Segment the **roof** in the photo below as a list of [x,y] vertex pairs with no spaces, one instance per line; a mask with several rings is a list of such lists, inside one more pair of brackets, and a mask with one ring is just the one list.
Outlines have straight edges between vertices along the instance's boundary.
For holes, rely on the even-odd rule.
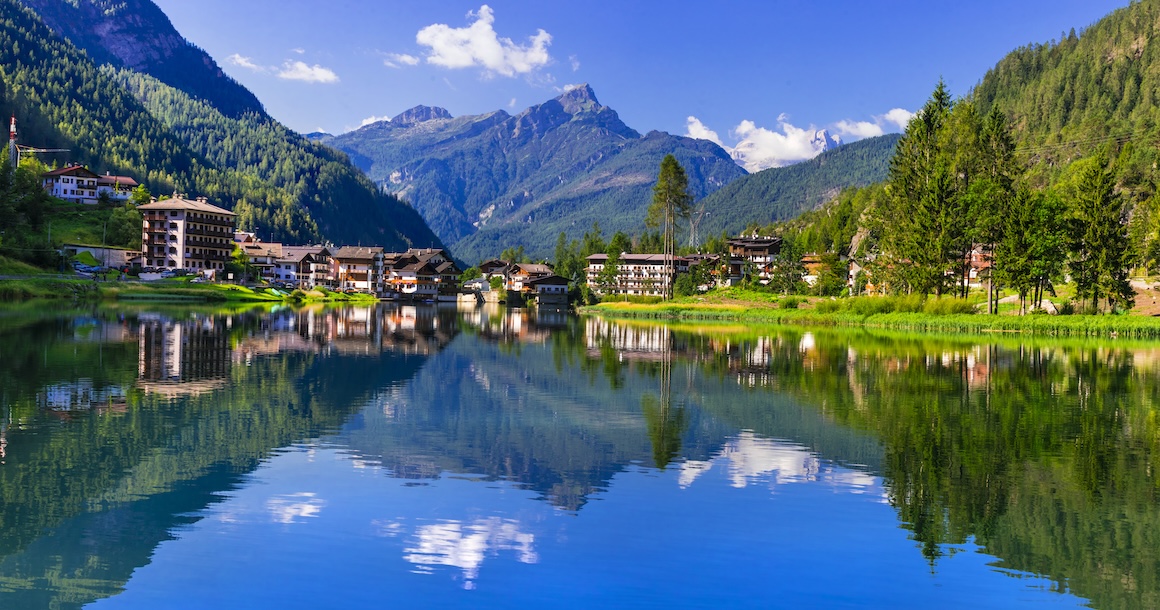
[[[678,256],[674,257],[665,254],[631,253],[622,253],[620,256],[620,263],[645,264],[660,264],[672,260],[680,262],[688,262],[687,258]],[[599,253],[588,256],[587,260],[595,262],[602,262],[608,260],[608,255],[603,253]]]
[[221,215],[236,216],[234,212],[207,203],[203,197],[193,201],[177,197],[172,198],[153,202],[138,206],[138,210],[179,210],[194,211]]
[[542,285],[569,285],[570,280],[561,276],[553,274],[548,276],[532,279],[523,283],[528,286]]
[[284,254],[282,243],[274,243],[258,242],[256,243],[248,243],[241,245],[242,249],[250,256],[272,256],[276,258],[282,258]]
[[98,176],[98,185],[121,186],[129,188],[134,188],[138,186],[137,182],[134,178],[127,176],[115,176],[107,174],[104,176]]
[[382,255],[385,250],[381,247],[343,246],[332,253],[332,258],[343,260],[372,260],[377,256]]
[[299,261],[309,255],[315,255],[324,254],[329,257],[330,254],[326,247],[321,245],[305,246],[289,246],[283,245],[283,254],[284,258]]
[[516,263],[513,267],[513,272],[517,273],[522,272],[527,274],[530,276],[544,276],[553,274],[554,270],[551,266],[545,264],[527,263]]
[[99,176],[82,165],[70,165],[44,173],[42,177],[77,176],[82,176],[86,178],[98,178]]

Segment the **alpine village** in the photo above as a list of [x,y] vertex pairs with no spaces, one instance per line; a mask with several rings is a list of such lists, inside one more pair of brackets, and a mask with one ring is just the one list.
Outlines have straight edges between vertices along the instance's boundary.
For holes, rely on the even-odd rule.
[[[8,120],[8,146],[0,150],[0,608],[325,607],[1013,607],[1031,603],[1104,608],[1160,608],[1160,0],[962,4],[885,10],[873,3],[629,3],[624,5],[250,2],[155,0],[0,0],[0,120]],[[898,63],[890,77],[923,81],[904,98],[896,81],[868,87],[857,73]],[[859,118],[805,117],[792,99],[825,114],[873,102]],[[748,98],[717,90],[724,64]],[[883,31],[870,43],[854,37],[860,22]],[[949,42],[986,19],[987,36]],[[649,126],[685,124],[683,134]]]

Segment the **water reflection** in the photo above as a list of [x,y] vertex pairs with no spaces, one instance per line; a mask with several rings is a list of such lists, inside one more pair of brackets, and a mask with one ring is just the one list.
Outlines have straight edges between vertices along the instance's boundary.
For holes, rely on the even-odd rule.
[[[974,542],[1012,575],[1039,574],[1101,606],[1160,606],[1160,486],[1155,477],[1160,436],[1155,409],[1160,390],[1160,351],[1147,344],[1002,341],[812,330],[669,326],[568,317],[560,312],[381,305],[373,308],[315,308],[249,312],[100,310],[72,316],[0,321],[0,606],[77,605],[118,592],[159,545],[249,480],[250,473],[279,458],[278,449],[315,438],[342,449],[343,460],[370,490],[389,478],[438,490],[448,479],[527,492],[551,510],[584,521],[593,501],[615,497],[620,479],[664,471],[683,498],[719,496],[724,490],[822,488],[862,497],[896,516],[931,571],[945,570],[951,551]],[[545,547],[563,544],[519,517],[484,504],[464,514],[429,517],[420,511],[377,519],[374,536],[397,544],[392,551],[415,572],[451,567],[468,590],[480,584],[483,563],[547,564]],[[317,487],[291,486],[263,499],[255,514],[286,531],[307,530],[342,514],[345,505]],[[716,475],[725,481],[720,490],[705,482]]]
[[486,557],[495,555],[500,551],[512,551],[520,563],[533,564],[538,562],[538,556],[534,549],[535,535],[520,531],[520,524],[515,520],[492,517],[465,523],[450,521],[420,526],[414,535],[411,544],[404,549],[404,559],[414,564],[420,573],[431,573],[430,566],[442,565],[459,568],[463,571],[464,588],[472,590],[479,575],[479,569]]

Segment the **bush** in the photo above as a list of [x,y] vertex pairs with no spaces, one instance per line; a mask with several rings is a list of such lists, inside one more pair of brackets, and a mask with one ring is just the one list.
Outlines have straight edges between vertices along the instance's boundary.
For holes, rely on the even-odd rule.
[[835,300],[824,300],[816,303],[816,310],[820,313],[827,314],[836,313],[842,309],[842,302]]
[[1076,311],[1076,305],[1074,301],[1067,301],[1067,302],[1058,307],[1058,315],[1075,315]]
[[784,309],[797,309],[803,301],[801,298],[793,296],[789,296],[782,299],[779,303],[779,308]]
[[976,306],[965,299],[957,298],[940,298],[927,300],[921,309],[924,313],[934,315],[973,314],[977,312]]

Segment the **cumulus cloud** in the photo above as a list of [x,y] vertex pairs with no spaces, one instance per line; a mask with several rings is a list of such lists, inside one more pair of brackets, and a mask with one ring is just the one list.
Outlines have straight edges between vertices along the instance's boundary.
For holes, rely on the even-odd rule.
[[512,39],[499,36],[493,26],[495,19],[493,10],[487,5],[482,5],[478,12],[468,13],[468,18],[475,18],[468,27],[454,28],[446,24],[434,24],[421,29],[416,36],[416,42],[429,49],[426,58],[427,63],[451,69],[482,68],[484,76],[500,75],[510,77],[531,73],[552,61],[548,49],[553,37],[541,28],[524,45],[515,43]]
[[362,120],[359,127],[363,127],[377,122],[385,121],[389,121],[391,117],[383,116],[375,116],[373,115]]
[[822,143],[817,141],[817,132],[814,128],[805,129],[797,127],[788,122],[787,118],[784,114],[779,117],[778,131],[757,126],[753,121],[744,120],[731,131],[731,136],[738,141],[731,152],[734,159],[749,171],[754,171],[787,165],[812,158],[824,150]]
[[865,121],[856,121],[842,120],[835,124],[837,131],[842,135],[859,139],[878,136],[884,134],[883,128],[879,124]]
[[227,62],[234,65],[256,72],[265,72],[266,68],[256,63],[249,57],[242,56],[237,53],[235,53],[227,57]]
[[[812,125],[804,128],[793,125],[785,113],[778,115],[776,129],[763,127],[750,120],[742,121],[728,133],[735,143],[732,147],[724,143],[718,133],[693,116],[687,117],[686,136],[715,142],[727,151],[742,166],[750,172],[787,165],[810,159],[844,140],[849,141],[878,136],[905,128],[913,113],[900,108],[895,108],[882,115],[875,115],[871,121],[839,120],[827,129],[820,129]],[[837,134],[832,136],[830,129]]]
[[915,113],[901,108],[894,108],[889,111],[880,117],[884,121],[891,123],[897,126],[900,130],[904,130],[907,126],[910,120],[914,117]]
[[399,68],[403,66],[414,66],[420,64],[420,58],[412,55],[400,53],[389,53],[384,60],[384,64],[389,67],[395,68]]
[[277,74],[278,78],[314,83],[323,83],[327,84],[339,82],[339,77],[333,71],[320,65],[315,65],[311,66],[301,61],[288,61],[284,63],[282,68]]
[[687,117],[687,125],[686,136],[693,138],[707,140],[715,143],[720,146],[724,146],[718,134],[703,124],[700,120],[693,116]]

